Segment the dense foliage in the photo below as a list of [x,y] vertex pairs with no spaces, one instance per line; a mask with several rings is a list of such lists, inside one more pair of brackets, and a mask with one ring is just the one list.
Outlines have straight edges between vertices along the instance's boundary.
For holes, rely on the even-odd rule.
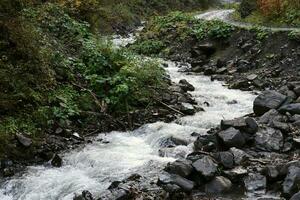
[[277,25],[300,26],[300,0],[243,0],[240,7],[240,13],[242,17],[247,21],[253,23],[265,24],[269,23]]
[[173,12],[165,16],[155,17],[148,23],[147,27],[137,42],[130,48],[139,53],[149,55],[161,53],[168,53],[169,49],[167,48],[173,44],[171,43],[177,43],[183,41],[190,37],[194,37],[198,39],[198,41],[204,40],[208,38],[213,39],[220,40],[227,39],[231,34],[234,30],[234,27],[230,25],[220,21],[207,21],[195,19],[194,15],[180,12]]
[[104,112],[110,114],[115,114],[145,107],[152,103],[152,98],[155,92],[147,87],[158,88],[163,88],[165,84],[163,71],[158,62],[139,58],[123,49],[114,48],[111,44],[103,40],[97,35],[90,32],[89,24],[74,19],[65,8],[57,4],[47,3],[33,6],[27,6],[23,9],[12,10],[7,8],[7,15],[1,18],[0,27],[0,115],[0,153],[8,150],[5,144],[14,137],[14,133],[26,133],[39,138],[44,130],[54,127],[67,127],[76,122],[82,123],[85,119],[85,112]]

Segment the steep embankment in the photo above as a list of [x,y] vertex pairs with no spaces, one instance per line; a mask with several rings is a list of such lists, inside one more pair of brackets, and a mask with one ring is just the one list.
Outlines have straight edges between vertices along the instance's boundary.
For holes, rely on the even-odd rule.
[[[6,159],[15,159],[21,162],[42,162],[47,161],[53,157],[54,153],[73,146],[83,141],[83,136],[104,131],[135,128],[146,122],[152,122],[158,120],[170,120],[175,116],[166,118],[170,110],[160,103],[161,93],[165,93],[170,83],[165,77],[165,73],[158,62],[143,60],[122,49],[116,49],[92,32],[102,32],[109,33],[122,27],[136,24],[138,18],[175,9],[190,9],[207,4],[200,1],[189,1],[191,7],[185,7],[185,1],[160,1],[150,2],[141,0],[123,1],[53,1],[49,2],[39,1],[16,0],[12,1],[1,1],[0,44],[0,158]],[[13,174],[9,171],[6,175]],[[177,112],[171,111],[173,115]]]

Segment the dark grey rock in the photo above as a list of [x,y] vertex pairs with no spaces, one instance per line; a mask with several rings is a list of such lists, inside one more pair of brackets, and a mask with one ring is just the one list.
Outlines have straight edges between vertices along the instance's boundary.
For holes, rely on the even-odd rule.
[[288,197],[292,196],[294,194],[299,191],[300,181],[300,168],[295,166],[291,166],[288,168],[288,172],[286,177],[282,185],[283,187],[283,194]]
[[195,114],[196,111],[193,105],[189,103],[181,103],[179,109],[181,112],[187,115],[191,115]]
[[224,173],[231,181],[236,182],[240,182],[244,176],[245,177],[248,173],[248,171],[244,168],[240,166],[238,166],[230,170],[225,170]]
[[171,136],[172,137],[165,138],[160,141],[160,147],[174,147],[179,145],[183,145],[184,146],[188,145],[188,141],[187,141],[183,139],[178,138]]
[[94,200],[94,199],[92,195],[89,191],[83,191],[81,195],[74,197],[73,200]]
[[215,175],[217,171],[217,167],[218,165],[213,161],[211,157],[207,156],[204,156],[204,157],[194,162],[192,165],[196,171],[206,178],[210,178],[214,176]]
[[225,130],[218,133],[218,135],[220,139],[225,146],[229,148],[232,147],[243,147],[245,143],[246,142],[244,137],[240,131],[234,128],[229,128]]
[[278,178],[280,174],[276,166],[269,165],[271,166],[266,166],[263,171],[265,176],[268,178],[266,179],[273,181],[278,179],[276,178]]
[[257,79],[258,75],[256,74],[252,74],[248,76],[247,75],[247,80],[251,81],[255,81],[253,80]]
[[233,168],[234,164],[234,156],[231,152],[227,151],[225,152],[221,152],[217,153],[216,158],[225,168]]
[[264,124],[268,124],[272,122],[276,117],[280,115],[278,111],[275,109],[271,109],[259,118],[259,123]]
[[260,116],[272,109],[276,109],[280,107],[285,101],[287,98],[286,96],[282,94],[275,91],[274,91],[269,90],[265,91],[256,98],[253,105],[253,109],[255,114],[259,116]]
[[32,144],[32,140],[29,138],[21,134],[16,134],[16,138],[21,145],[25,147],[30,147]]
[[300,190],[299,192],[293,195],[290,200],[300,200]]
[[277,130],[272,128],[266,127],[268,128],[261,128],[255,135],[255,140],[256,148],[267,151],[280,151],[283,146],[283,136],[280,130]]
[[218,176],[213,179],[207,184],[205,186],[205,192],[211,194],[219,194],[227,192],[231,189],[232,185],[231,181],[228,179],[222,176]]
[[288,113],[292,114],[300,114],[300,103],[295,103],[293,104],[283,105],[283,106],[279,108],[279,112],[282,113],[290,112]]
[[163,174],[159,176],[158,180],[157,185],[161,186],[169,184],[174,184],[178,186],[183,190],[186,192],[190,192],[195,186],[195,184],[194,182],[184,178],[178,175],[172,174]]
[[55,167],[61,167],[62,165],[62,159],[59,155],[55,154],[51,161],[51,165]]
[[248,160],[250,156],[242,150],[238,149],[234,147],[232,148],[230,148],[230,152],[234,155],[234,160],[236,165],[239,165]]
[[168,164],[165,169],[168,172],[172,174],[176,174],[185,178],[187,178],[192,172],[193,171],[192,162],[187,160],[178,160],[172,163],[168,163]]
[[247,128],[246,127],[247,125],[245,119],[243,118],[236,118],[232,120],[222,120],[221,123],[221,129],[224,130],[229,129],[227,128],[233,127],[237,129]]
[[245,121],[247,125],[247,127],[246,132],[252,134],[256,133],[257,132],[259,127],[258,124],[254,118],[249,117],[245,119]]
[[179,81],[180,86],[185,92],[190,91],[194,91],[195,89],[195,87],[186,80],[184,79],[183,79]]
[[267,181],[266,177],[260,174],[256,173],[250,173],[244,180],[245,187],[247,191],[251,193],[257,191],[266,191]]

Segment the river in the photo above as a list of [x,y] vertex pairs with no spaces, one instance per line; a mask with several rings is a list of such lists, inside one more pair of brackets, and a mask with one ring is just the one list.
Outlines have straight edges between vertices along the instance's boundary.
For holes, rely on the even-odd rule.
[[[210,77],[193,74],[184,73],[179,70],[181,65],[168,61],[168,66],[166,70],[174,82],[178,83],[180,79],[185,79],[195,87],[195,91],[191,93],[198,105],[204,107],[205,112],[199,112],[192,116],[187,116],[170,123],[159,122],[151,124],[147,124],[132,132],[120,132],[102,133],[95,137],[92,144],[89,144],[79,149],[68,152],[61,155],[63,159],[63,166],[59,168],[54,168],[47,164],[39,166],[31,166],[23,173],[3,182],[0,189],[0,200],[72,200],[75,193],[79,194],[84,190],[89,190],[96,197],[108,187],[112,181],[125,178],[133,173],[137,173],[147,178],[155,180],[158,173],[169,162],[174,161],[177,157],[186,155],[192,150],[192,143],[196,138],[190,135],[194,132],[201,134],[205,134],[207,130],[219,124],[221,119],[231,119],[252,112],[252,102],[256,96],[252,93],[229,89],[224,86],[222,82],[215,81],[211,82]],[[159,151],[164,140],[172,136],[190,141],[190,145],[186,146],[178,146],[163,157],[159,156]],[[134,34],[128,38],[116,37],[114,43],[120,45],[125,45],[126,43],[134,41]],[[210,106],[205,106],[204,102],[209,102]],[[235,104],[230,104],[234,100],[238,102]],[[109,141],[109,143],[103,143],[102,140]]]

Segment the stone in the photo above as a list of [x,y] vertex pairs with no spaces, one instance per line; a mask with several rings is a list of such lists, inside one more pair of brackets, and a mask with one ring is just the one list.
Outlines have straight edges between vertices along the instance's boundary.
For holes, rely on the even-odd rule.
[[232,184],[230,180],[222,176],[217,176],[208,183],[205,186],[205,192],[209,194],[222,194],[227,192],[231,190]]
[[300,179],[300,168],[295,166],[291,166],[288,168],[288,172],[286,177],[282,185],[283,187],[283,194],[288,197],[292,196],[294,194],[299,191]]
[[259,118],[259,123],[263,124],[267,124],[271,123],[274,119],[276,117],[280,115],[280,113],[275,109],[271,109]]
[[234,164],[234,157],[232,153],[228,151],[224,152],[221,152],[217,153],[216,158],[224,167],[228,169],[233,168]]
[[300,200],[300,190],[299,192],[293,195],[290,200]]
[[171,136],[172,137],[162,139],[160,142],[160,147],[174,147],[180,145],[186,146],[188,145],[188,141],[187,141],[183,139],[178,138]]
[[218,135],[221,141],[225,146],[229,148],[232,147],[243,147],[245,143],[246,142],[244,137],[240,131],[232,127],[218,133]]
[[257,132],[259,127],[258,124],[254,118],[249,117],[245,119],[245,121],[247,125],[247,129],[245,131],[248,133],[253,134]]
[[284,105],[283,106],[279,108],[279,112],[284,114],[285,113],[287,112],[294,115],[295,114],[300,114],[300,103],[296,103],[292,104]]
[[275,91],[268,90],[266,91],[265,91],[256,98],[254,102],[253,107],[254,113],[258,116],[260,116],[272,109],[277,109],[284,103],[287,98],[286,96],[282,94]]
[[273,120],[271,124],[271,127],[274,128],[278,129],[285,133],[291,132],[290,131],[290,125],[288,123],[280,122],[276,120]]
[[248,172],[246,169],[241,166],[238,166],[230,170],[225,170],[224,173],[228,178],[230,178],[231,181],[236,182],[238,182],[249,173]]
[[197,172],[201,175],[206,178],[211,178],[215,175],[217,171],[217,167],[218,165],[213,161],[211,157],[207,156],[202,156],[204,157],[192,163],[192,165]]
[[94,199],[92,195],[89,191],[83,191],[81,195],[74,197],[73,200],[94,200]]
[[51,161],[51,165],[55,167],[61,167],[62,165],[62,159],[59,155],[55,154]]
[[247,76],[247,80],[252,81],[254,80],[259,76],[255,74],[251,74]]
[[194,91],[195,89],[196,88],[185,79],[183,79],[179,81],[180,86],[185,92],[190,91]]
[[255,144],[257,149],[268,151],[280,151],[283,146],[283,136],[280,130],[277,130],[272,128],[266,127],[268,128],[261,128],[255,135]]
[[221,129],[223,130],[227,129],[231,127],[233,127],[237,129],[241,129],[246,127],[247,125],[244,118],[236,118],[232,120],[221,120]]
[[296,95],[299,96],[300,96],[300,86],[298,86],[293,89]]
[[248,192],[252,193],[256,191],[266,191],[267,181],[266,177],[258,173],[250,173],[244,180],[245,187]]
[[263,170],[264,175],[266,176],[268,180],[273,181],[278,179],[276,178],[278,178],[280,174],[276,166],[269,165],[271,166],[266,166]]
[[239,165],[243,163],[248,160],[250,156],[242,150],[238,149],[234,147],[232,148],[230,148],[230,152],[234,155],[234,160],[236,165]]
[[216,49],[216,46],[214,44],[210,43],[205,43],[203,44],[197,45],[197,49],[201,51],[206,55],[209,56],[215,53]]
[[181,103],[180,108],[179,110],[183,113],[187,115],[191,115],[195,114],[196,111],[195,110],[194,106],[192,104],[188,103]]
[[186,192],[190,192],[195,187],[195,183],[194,182],[182,177],[178,175],[172,174],[163,174],[159,176],[157,184],[159,186],[161,186],[169,184],[174,184],[178,186],[183,190]]
[[25,147],[30,147],[32,144],[32,140],[30,138],[23,136],[25,135],[20,134],[16,134],[16,138],[21,145]]
[[190,162],[187,160],[176,160],[176,161],[172,163],[168,163],[165,169],[165,171],[166,171],[172,174],[176,174],[185,178],[187,178],[192,172],[193,171],[192,162]]

